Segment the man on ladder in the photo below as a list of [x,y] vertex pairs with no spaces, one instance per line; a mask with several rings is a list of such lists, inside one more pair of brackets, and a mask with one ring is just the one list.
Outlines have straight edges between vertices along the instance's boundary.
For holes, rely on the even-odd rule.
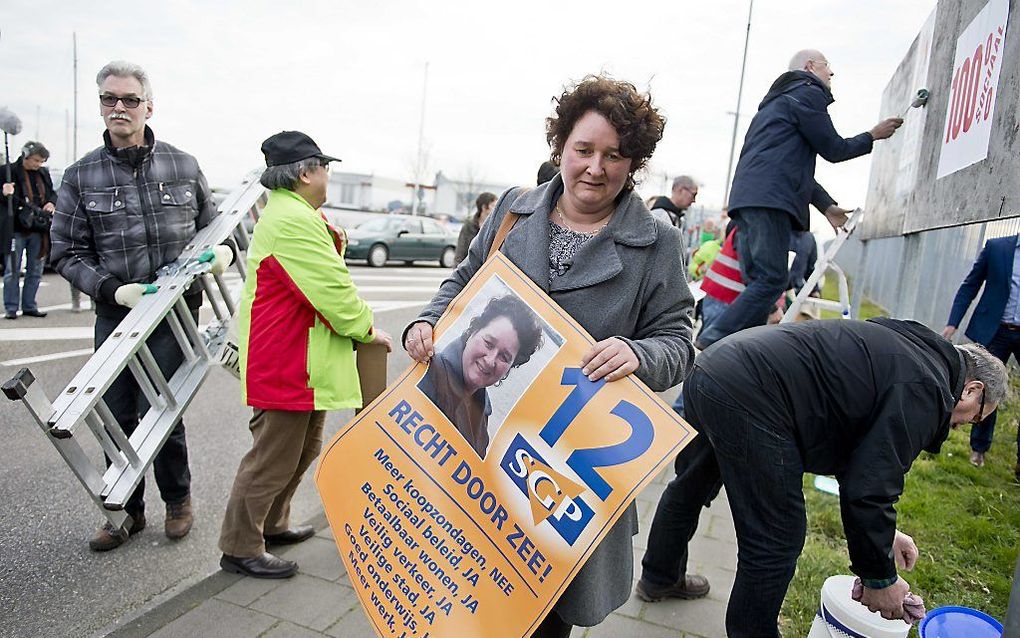
[[[97,75],[100,109],[105,124],[104,143],[69,167],[64,175],[52,228],[52,260],[58,272],[76,288],[96,300],[95,347],[99,348],[149,289],[159,268],[177,259],[196,233],[215,217],[216,209],[207,183],[195,158],[156,138],[146,123],[154,111],[149,77],[141,67],[127,62],[110,62]],[[153,462],[156,481],[166,506],[165,535],[177,540],[189,534],[193,521],[190,493],[190,475],[184,425],[179,420]],[[126,435],[130,436],[149,405],[134,378],[125,369],[103,397]],[[145,527],[143,479],[124,508],[131,520],[123,529],[106,522],[88,542],[93,551],[106,551],[116,548]],[[167,379],[180,366],[184,356],[165,320],[153,331],[146,344]],[[196,322],[203,297],[197,287],[184,296]],[[231,261],[231,250],[218,245],[213,269],[221,272]]]
[[902,123],[902,118],[887,118],[868,131],[844,140],[836,131],[826,109],[834,100],[831,90],[832,69],[824,55],[816,50],[803,50],[793,56],[788,71],[778,77],[761,103],[747,133],[735,173],[728,204],[733,227],[737,228],[736,247],[746,287],[716,321],[698,336],[695,345],[700,351],[734,332],[765,323],[777,299],[785,290],[789,280],[787,253],[792,230],[809,230],[809,203],[822,212],[835,229],[847,223],[848,210],[842,209],[813,178],[817,154],[831,162],[845,161],[871,152],[874,141],[889,138]]

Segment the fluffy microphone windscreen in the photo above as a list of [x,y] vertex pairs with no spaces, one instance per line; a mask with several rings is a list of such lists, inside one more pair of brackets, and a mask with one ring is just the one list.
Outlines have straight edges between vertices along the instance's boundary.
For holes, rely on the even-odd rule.
[[22,124],[20,119],[15,114],[5,107],[0,107],[0,130],[1,130],[9,135],[17,135],[22,129]]

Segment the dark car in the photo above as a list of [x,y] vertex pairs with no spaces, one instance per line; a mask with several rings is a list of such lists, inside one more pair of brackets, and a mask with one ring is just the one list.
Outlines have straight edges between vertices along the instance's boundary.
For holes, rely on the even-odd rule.
[[437,260],[442,267],[453,268],[457,236],[431,218],[400,215],[390,215],[367,221],[348,231],[349,244],[345,255],[347,259],[365,259],[372,267],[383,267],[389,259],[410,263],[417,260]]

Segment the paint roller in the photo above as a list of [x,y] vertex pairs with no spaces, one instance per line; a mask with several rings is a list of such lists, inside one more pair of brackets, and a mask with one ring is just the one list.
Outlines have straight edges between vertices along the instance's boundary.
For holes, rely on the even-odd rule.
[[898,118],[903,119],[912,108],[923,108],[926,104],[930,96],[930,92],[924,88],[920,88],[917,92],[912,102],[903,111]]

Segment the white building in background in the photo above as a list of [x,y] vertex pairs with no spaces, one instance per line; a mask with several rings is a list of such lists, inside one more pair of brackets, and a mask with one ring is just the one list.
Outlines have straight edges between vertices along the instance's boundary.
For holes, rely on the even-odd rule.
[[[336,171],[331,173],[327,189],[327,207],[345,210],[372,212],[397,212],[395,208],[404,208],[398,212],[409,212],[413,187],[408,181],[369,174]],[[479,194],[487,191],[499,195],[507,189],[508,185],[487,182],[449,179],[441,171],[436,174],[434,184],[422,184],[421,212],[431,216],[449,216],[459,220],[474,212],[474,203]],[[399,202],[401,206],[397,207],[395,202]]]
[[364,211],[388,212],[389,203],[397,201],[407,204],[410,200],[411,190],[404,181],[370,174],[342,172],[332,172],[327,187],[327,207]]
[[459,180],[449,178],[440,170],[435,177],[434,206],[430,210],[437,214],[446,214],[461,219],[475,212],[475,201],[482,192],[491,192],[498,196],[512,186],[480,180]]

